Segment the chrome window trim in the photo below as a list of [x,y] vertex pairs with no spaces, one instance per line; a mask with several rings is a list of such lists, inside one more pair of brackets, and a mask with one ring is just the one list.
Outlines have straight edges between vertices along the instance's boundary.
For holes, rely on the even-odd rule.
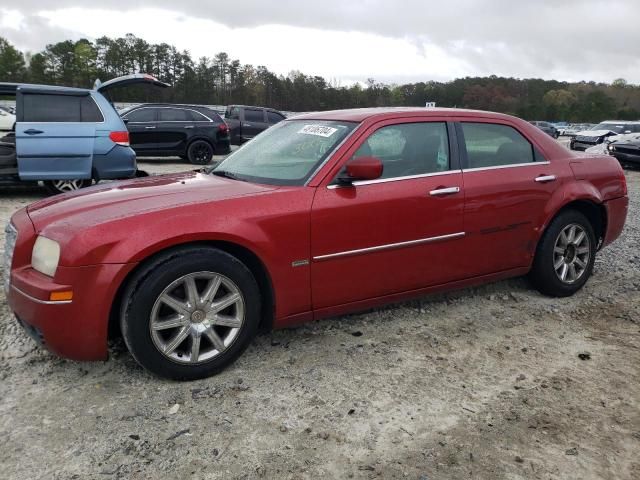
[[363,254],[412,246],[459,238],[463,237],[467,234],[464,232],[459,232],[440,236],[430,237],[414,240],[383,245],[334,253],[330,254],[316,256],[312,257],[314,261],[322,261],[330,259]]
[[206,120],[170,121],[163,121],[157,120],[145,122],[137,122],[129,121],[130,124],[151,123],[199,123],[205,122],[210,123],[214,123],[214,121],[206,115],[191,108],[181,107],[168,107],[166,106],[160,107],[144,106],[146,107],[135,108],[130,111],[126,112],[122,117],[123,119],[127,119],[127,115],[136,111],[147,109],[167,109],[186,110],[194,112],[205,118]]
[[11,288],[21,295],[34,302],[45,305],[58,305],[71,304],[73,300],[55,301],[47,301],[36,298],[24,292],[12,284]]
[[489,170],[501,169],[508,168],[513,168],[531,166],[545,165],[549,165],[550,163],[549,161],[539,162],[535,162],[519,163],[518,164],[502,165],[485,167],[467,168],[462,170],[463,173],[480,171]]
[[371,180],[355,181],[350,185],[331,184],[327,186],[327,189],[345,188],[349,188],[351,186],[363,186],[375,184],[386,183],[398,181],[409,180],[431,177],[444,175],[448,175],[457,173],[461,173],[461,170],[450,170],[439,172],[434,172],[407,176],[395,177],[380,179]]
[[[316,176],[325,165],[332,159],[335,154],[354,134],[357,131],[363,126],[360,122],[350,133],[348,133],[345,137],[327,156],[325,160],[315,169],[309,178],[304,184],[304,186],[308,186],[310,182],[312,182]],[[285,120],[275,125],[279,125],[289,121],[293,122],[296,121],[300,122],[305,120],[298,120],[293,119],[289,120]],[[344,122],[347,123],[355,123],[353,122]]]

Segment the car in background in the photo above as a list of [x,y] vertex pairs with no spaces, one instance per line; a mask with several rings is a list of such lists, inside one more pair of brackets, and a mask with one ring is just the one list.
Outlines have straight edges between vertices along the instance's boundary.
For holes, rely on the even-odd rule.
[[528,274],[541,293],[562,298],[578,292],[591,276],[597,251],[617,239],[624,226],[629,202],[624,173],[616,160],[608,155],[591,158],[573,153],[524,120],[502,114],[454,109],[400,109],[388,108],[317,112],[282,121],[233,153],[214,169],[101,184],[89,190],[42,201],[15,212],[8,226],[5,251],[6,297],[20,323],[54,353],[78,360],[103,360],[108,357],[107,333],[120,331],[135,360],[155,374],[176,379],[198,379],[221,371],[243,352],[260,329],[283,328],[435,292]]
[[572,137],[576,136],[578,132],[591,129],[595,124],[583,123],[578,124],[571,124],[566,127],[563,132],[564,136]]
[[138,157],[151,156],[179,156],[197,165],[206,165],[211,161],[214,154],[220,155],[230,153],[230,147],[229,128],[223,119],[214,111],[206,107],[195,105],[161,104],[142,104],[129,109],[121,114],[126,123],[130,136],[131,146],[136,153]]
[[625,121],[607,120],[596,125],[587,130],[577,132],[570,142],[570,150],[584,151],[590,148],[603,143],[610,137],[621,134],[640,133],[640,121]]
[[632,165],[637,167],[640,166],[640,134],[623,134],[612,137],[606,148],[607,152],[618,160],[623,166]]
[[9,112],[9,109],[0,108],[0,131],[11,131],[15,128],[16,116]]
[[263,131],[272,126],[286,119],[284,114],[276,110],[270,108],[239,105],[229,105],[225,112],[225,120],[230,128],[231,142],[234,145],[240,145],[250,140]]
[[88,186],[95,180],[128,178],[136,175],[136,157],[129,145],[129,135],[123,121],[105,96],[113,88],[140,83],[167,86],[153,77],[145,74],[136,74],[116,78],[104,83],[97,81],[94,89],[89,89],[14,83],[0,83],[0,96],[15,96],[17,108],[16,131],[0,139],[2,148],[0,184],[43,181],[46,188],[52,193],[60,193]]
[[537,127],[541,130],[546,133],[553,138],[558,138],[559,134],[558,130],[551,123],[543,121],[530,121],[531,124]]

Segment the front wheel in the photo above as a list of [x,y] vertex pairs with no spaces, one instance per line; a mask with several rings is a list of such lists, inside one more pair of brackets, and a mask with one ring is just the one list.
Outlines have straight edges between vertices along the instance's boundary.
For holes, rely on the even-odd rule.
[[540,292],[550,296],[563,297],[572,295],[583,287],[592,273],[596,250],[596,240],[592,225],[586,216],[576,210],[568,210],[558,215],[551,223],[545,232],[538,246],[530,276],[533,283]]
[[61,180],[45,181],[43,182],[46,189],[52,194],[57,194],[74,191],[90,186],[92,183],[92,179],[77,179],[75,180]]
[[214,151],[213,146],[209,142],[202,140],[197,140],[190,144],[187,153],[188,159],[192,164],[199,165],[205,165],[209,164],[213,157]]
[[220,250],[199,247],[177,250],[159,257],[136,275],[125,294],[121,317],[121,328],[126,345],[139,364],[156,375],[178,380],[191,380],[212,376],[234,361],[246,348],[256,333],[259,323],[261,299],[259,288],[250,270],[236,258]]

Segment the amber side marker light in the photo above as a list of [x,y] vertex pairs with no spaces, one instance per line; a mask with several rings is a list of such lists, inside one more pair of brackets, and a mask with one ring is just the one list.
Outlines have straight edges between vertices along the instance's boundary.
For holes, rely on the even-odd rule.
[[57,292],[51,292],[50,295],[49,300],[52,301],[69,301],[73,299],[73,291],[61,291]]

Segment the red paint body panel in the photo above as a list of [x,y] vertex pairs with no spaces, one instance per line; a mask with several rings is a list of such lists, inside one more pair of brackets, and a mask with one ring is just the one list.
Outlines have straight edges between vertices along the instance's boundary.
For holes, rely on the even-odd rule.
[[[107,322],[117,291],[127,277],[142,261],[165,249],[194,242],[227,242],[255,253],[267,271],[274,290],[274,327],[285,327],[318,318],[371,307],[431,292],[527,273],[543,229],[560,209],[573,200],[587,200],[604,206],[607,212],[606,245],[619,236],[626,217],[628,200],[621,169],[613,157],[584,157],[569,151],[535,127],[522,120],[500,114],[449,109],[368,109],[307,114],[294,120],[343,120],[360,124],[317,171],[306,186],[284,187],[246,183],[194,172],[111,183],[41,201],[16,213],[12,219],[18,233],[11,275],[14,288],[7,294],[10,306],[23,321],[41,330],[48,348],[61,355],[82,360],[106,358]],[[327,188],[365,138],[383,125],[421,121],[464,121],[503,123],[518,129],[549,162],[521,166],[472,171],[456,170],[448,173],[352,187]],[[61,244],[61,261],[53,279],[31,269],[31,252],[37,235],[47,236]],[[74,289],[72,304],[42,304],[52,291]],[[432,197],[429,191],[459,186],[459,193]],[[551,183],[537,183],[535,177],[553,174],[557,179]]]

